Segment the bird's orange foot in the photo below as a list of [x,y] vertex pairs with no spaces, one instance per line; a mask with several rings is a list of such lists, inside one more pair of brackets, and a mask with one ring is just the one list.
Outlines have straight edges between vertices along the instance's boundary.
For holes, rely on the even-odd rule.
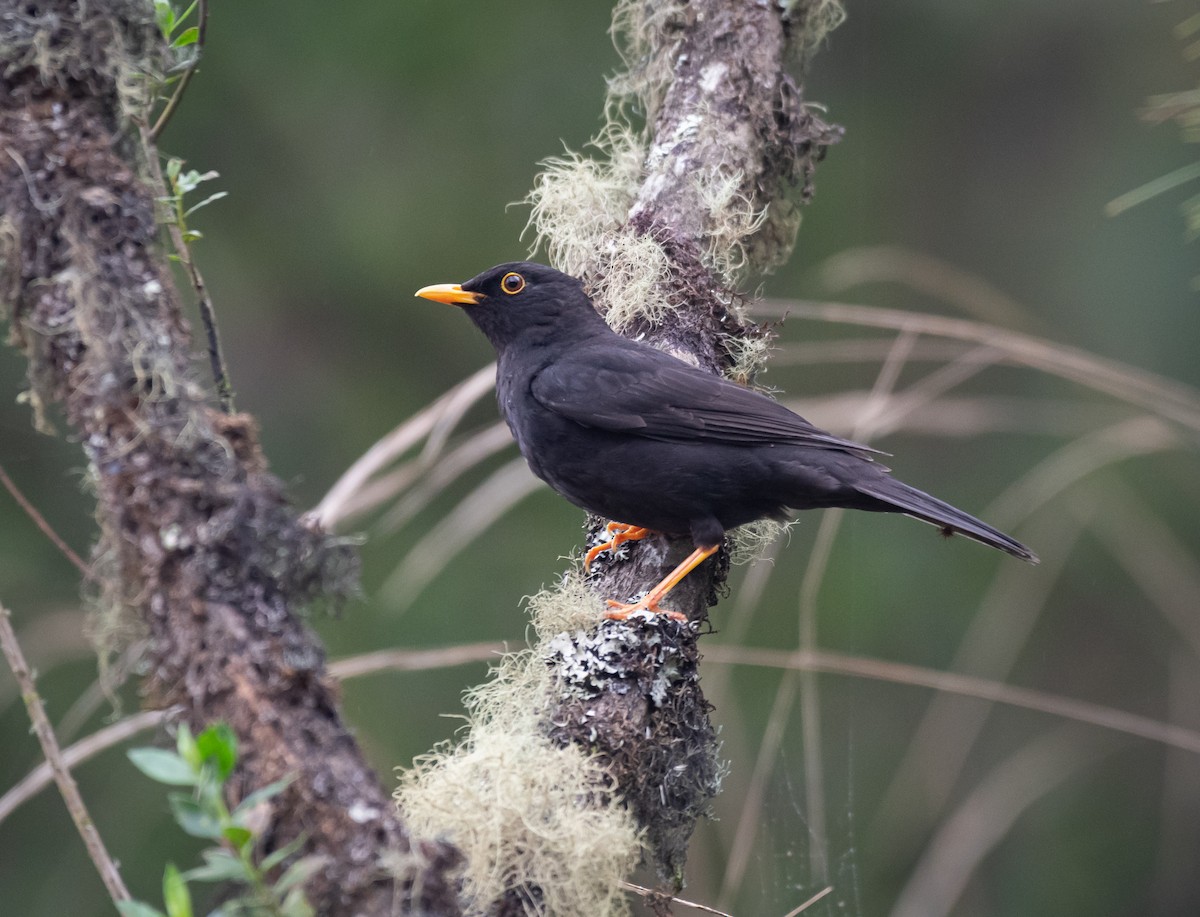
[[608,541],[599,544],[589,550],[584,559],[585,570],[589,569],[591,565],[602,552],[609,551],[614,553],[624,542],[641,540],[651,534],[651,531],[645,528],[624,523],[610,522],[606,527],[606,531],[610,537]]
[[622,603],[612,599],[606,600],[609,610],[605,615],[605,619],[616,620],[625,620],[634,614],[643,611],[653,615],[663,615],[675,621],[686,623],[688,619],[685,615],[679,612],[659,609],[656,602],[650,600],[652,596],[648,595],[637,602],[630,604]]
[[624,620],[635,613],[643,611],[653,614],[666,614],[673,620],[687,622],[687,617],[679,612],[659,610],[658,605],[672,589],[698,565],[718,551],[720,543],[698,547],[670,573],[641,599],[632,604],[625,604],[612,600],[606,600],[610,609],[606,614],[607,619]]

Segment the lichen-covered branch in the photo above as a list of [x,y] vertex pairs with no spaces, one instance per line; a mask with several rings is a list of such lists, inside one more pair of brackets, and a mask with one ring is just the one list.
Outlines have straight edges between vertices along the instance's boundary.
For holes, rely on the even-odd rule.
[[[784,3],[731,0],[620,0],[613,27],[628,69],[611,80],[605,125],[593,143],[599,155],[568,154],[548,161],[530,196],[532,231],[556,267],[580,277],[611,325],[711,371],[748,383],[766,347],[765,335],[744,317],[737,291],[746,274],[778,264],[790,252],[814,165],[840,133],[812,112],[792,71],[840,18],[840,6],[831,0]],[[472,694],[470,736],[459,748],[432,755],[402,786],[401,803],[426,829],[440,828],[462,842],[472,876],[468,897],[479,911],[500,917],[534,912],[550,893],[546,885],[570,883],[569,865],[589,827],[558,818],[553,832],[505,834],[502,825],[480,837],[473,819],[430,800],[457,798],[469,761],[471,781],[496,781],[511,774],[502,756],[486,757],[494,737],[537,750],[521,759],[536,762],[537,778],[505,782],[505,805],[537,811],[550,772],[556,793],[573,795],[590,809],[606,809],[614,823],[632,817],[644,849],[670,883],[681,885],[688,838],[718,787],[722,770],[714,731],[698,679],[698,633],[723,584],[730,556],[726,549],[671,591],[668,604],[688,616],[688,625],[666,619],[601,620],[602,597],[624,599],[643,594],[693,548],[688,539],[653,536],[600,558],[591,571],[567,574],[561,587],[534,598],[532,612],[539,641],[529,653],[508,660],[492,681]],[[554,911],[607,917],[627,912],[612,876],[636,854],[608,849],[609,893],[583,910]],[[589,544],[599,543],[604,519],[589,520]]]
[[101,4],[70,0],[5,5],[0,14],[0,302],[8,312],[11,340],[28,355],[31,397],[43,426],[55,410],[85,448],[101,536],[92,561],[101,584],[102,632],[134,631],[145,639],[147,671],[144,693],[152,706],[179,705],[194,726],[222,719],[236,731],[243,751],[236,789],[240,794],[291,774],[295,779],[276,800],[264,842],[270,849],[305,835],[304,853],[323,854],[326,865],[306,886],[311,901],[321,914],[389,914],[407,907],[429,914],[458,914],[457,894],[445,874],[458,856],[451,847],[411,839],[341,720],[321,646],[296,615],[302,606],[316,599],[337,599],[354,586],[356,560],[346,547],[300,524],[276,479],[267,472],[251,417],[214,412],[189,367],[191,340],[161,247],[155,201],[133,123],[145,124],[164,50],[149,0],[117,0]]
[[[616,116],[604,135],[614,163],[641,161],[623,190],[626,212],[584,240],[559,209],[584,160],[560,160],[542,175],[534,199],[534,223],[553,252],[576,259],[568,268],[582,275],[615,326],[712,371],[748,381],[765,346],[764,334],[743,316],[736,290],[746,273],[771,268],[789,255],[799,223],[799,204],[811,194],[811,170],[840,132],[824,123],[804,102],[801,87],[788,67],[835,22],[840,9],[827,3],[794,4],[790,15],[773,3],[692,0],[688,2],[622,4],[618,24],[626,27],[628,73],[614,81],[609,113],[635,109],[646,113],[645,131],[631,130]],[[679,880],[691,830],[719,785],[716,736],[698,683],[696,630],[659,620],[629,637],[630,625],[605,622],[599,633],[573,637],[571,656],[591,658],[590,666],[560,666],[560,681],[571,690],[554,714],[555,735],[591,748],[608,760],[662,870]],[[644,593],[692,549],[689,540],[661,537],[645,540],[589,577],[597,594],[622,597]],[[725,580],[729,553],[723,552],[671,592],[671,606],[702,622]],[[588,534],[593,542],[603,520],[593,520]]]

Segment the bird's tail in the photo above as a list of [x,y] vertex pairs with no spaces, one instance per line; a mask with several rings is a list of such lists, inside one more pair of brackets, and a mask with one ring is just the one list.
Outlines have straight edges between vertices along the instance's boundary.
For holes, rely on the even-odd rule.
[[1039,562],[1037,555],[1027,547],[1009,536],[949,504],[889,476],[881,475],[878,479],[867,482],[856,482],[854,486],[862,494],[887,505],[877,507],[879,511],[900,512],[941,528],[946,535],[957,533],[1034,564]]

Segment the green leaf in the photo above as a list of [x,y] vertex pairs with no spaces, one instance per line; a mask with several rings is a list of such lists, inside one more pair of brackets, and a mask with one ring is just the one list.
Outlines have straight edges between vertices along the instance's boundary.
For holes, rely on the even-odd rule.
[[253,842],[254,836],[250,830],[244,827],[236,825],[229,825],[224,828],[222,832],[223,838],[240,850],[246,845]]
[[194,799],[178,794],[173,794],[168,798],[174,818],[185,832],[196,837],[215,840],[221,838],[221,826],[217,818],[198,804]]
[[215,192],[215,193],[185,210],[184,216],[188,216],[203,207],[215,201],[228,196],[228,192],[225,191]]
[[168,161],[166,169],[166,175],[173,185],[183,165],[183,160],[178,158],[172,157]]
[[284,900],[280,911],[283,917],[314,917],[315,913],[304,894],[302,889],[296,888],[291,891]]
[[197,738],[197,746],[203,759],[215,763],[221,783],[225,781],[232,772],[237,762],[237,739],[232,729],[226,723],[217,723],[205,729]]
[[188,172],[180,174],[174,183],[178,192],[182,194],[186,194],[192,191],[201,184],[219,177],[219,173],[215,171],[211,170],[202,174],[196,170],[189,170]]
[[186,760],[174,753],[166,750],[153,748],[136,748],[128,751],[127,755],[130,760],[143,774],[160,783],[179,786],[195,786],[198,777]]
[[237,881],[246,881],[247,877],[246,867],[241,860],[222,848],[211,848],[202,852],[207,863],[187,871],[182,875],[189,881],[222,882]]
[[280,794],[294,781],[294,774],[288,776],[258,789],[247,795],[236,807],[233,812],[234,817],[244,814],[261,803]]
[[274,851],[263,859],[260,865],[261,871],[265,873],[273,869],[301,848],[307,839],[307,834],[303,834],[284,846]]
[[121,917],[167,917],[164,913],[147,904],[138,901],[126,900],[116,902],[117,909]]
[[194,44],[198,41],[199,33],[199,28],[194,26],[185,30],[171,42],[172,47],[179,48]]
[[154,4],[156,21],[164,38],[169,39],[174,29],[176,21],[175,13],[169,1],[170,0],[154,0]]
[[326,856],[314,854],[302,858],[291,864],[274,886],[276,893],[282,893],[301,885],[309,878],[323,867],[329,861]]
[[198,750],[192,732],[186,723],[180,723],[176,733],[176,745],[179,756],[188,763],[195,772],[199,773],[202,763],[202,758]]
[[168,863],[164,872],[163,887],[163,895],[168,917],[193,917],[192,901],[186,882],[177,868],[173,863]]

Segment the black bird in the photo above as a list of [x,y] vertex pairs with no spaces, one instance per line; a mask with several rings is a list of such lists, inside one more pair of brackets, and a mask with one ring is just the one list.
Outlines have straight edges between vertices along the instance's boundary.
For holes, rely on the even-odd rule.
[[574,504],[610,520],[610,541],[588,553],[589,564],[598,552],[654,532],[691,537],[696,550],[645,597],[631,606],[610,601],[610,617],[623,618],[638,610],[657,611],[658,602],[693,568],[717,551],[727,530],[762,517],[783,518],[788,511],[827,507],[903,513],[1036,564],[1036,555],[1021,543],[952,506],[895,479],[871,456],[876,450],[826,433],[769,397],[703,371],[657,349],[614,333],[598,313],[577,279],[541,264],[516,262],[499,265],[464,283],[422,287],[416,296],[460,306],[489,339],[498,354],[497,396],[500,409],[533,473]]

